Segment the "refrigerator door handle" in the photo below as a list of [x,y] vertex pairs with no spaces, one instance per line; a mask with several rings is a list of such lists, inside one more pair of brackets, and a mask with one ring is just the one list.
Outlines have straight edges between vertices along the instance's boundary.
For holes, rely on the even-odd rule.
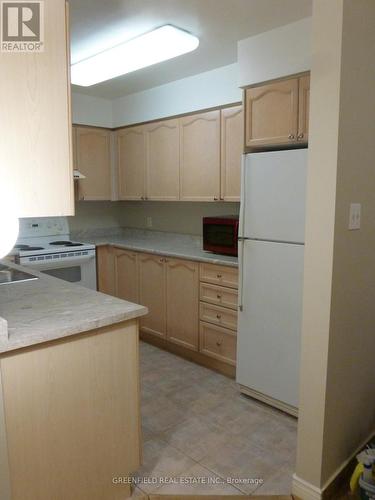
[[243,272],[244,250],[245,239],[240,237],[239,241],[238,249],[239,265],[239,280],[238,301],[238,307],[239,311],[243,311]]
[[239,237],[242,238],[246,235],[244,233],[245,225],[245,204],[246,200],[245,199],[246,185],[245,181],[246,173],[246,155],[244,154],[242,155],[241,168],[241,188],[240,203],[239,226]]

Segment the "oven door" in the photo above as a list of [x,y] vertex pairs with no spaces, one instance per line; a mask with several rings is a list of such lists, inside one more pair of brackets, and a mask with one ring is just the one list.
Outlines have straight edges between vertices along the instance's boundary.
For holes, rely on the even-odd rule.
[[21,265],[27,266],[48,275],[95,290],[97,289],[96,276],[96,260],[95,255],[90,255],[90,256],[64,260],[60,262],[51,262],[44,260],[39,262],[27,263],[20,262]]

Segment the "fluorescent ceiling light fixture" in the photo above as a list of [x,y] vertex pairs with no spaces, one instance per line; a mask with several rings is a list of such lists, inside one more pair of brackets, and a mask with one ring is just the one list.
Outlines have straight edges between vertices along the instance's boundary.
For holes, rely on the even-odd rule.
[[137,70],[178,56],[195,50],[199,44],[199,39],[195,36],[183,30],[177,28],[171,25],[166,25],[109,49],[72,65],[71,70],[71,83],[82,86],[90,86]]

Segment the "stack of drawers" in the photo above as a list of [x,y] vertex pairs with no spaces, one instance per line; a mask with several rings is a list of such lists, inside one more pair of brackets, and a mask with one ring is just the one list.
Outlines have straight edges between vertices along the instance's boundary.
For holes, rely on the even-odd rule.
[[236,362],[237,324],[238,282],[238,272],[237,268],[211,264],[201,263],[200,266],[200,351],[208,356],[235,366]]

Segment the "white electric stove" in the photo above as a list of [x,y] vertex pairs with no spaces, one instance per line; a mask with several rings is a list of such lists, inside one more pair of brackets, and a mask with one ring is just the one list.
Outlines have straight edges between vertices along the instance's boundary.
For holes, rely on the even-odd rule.
[[15,255],[15,261],[20,264],[64,280],[76,283],[91,289],[96,289],[96,252],[95,245],[70,240],[68,221],[64,216],[54,218],[39,218],[21,219],[19,237],[12,253]]

